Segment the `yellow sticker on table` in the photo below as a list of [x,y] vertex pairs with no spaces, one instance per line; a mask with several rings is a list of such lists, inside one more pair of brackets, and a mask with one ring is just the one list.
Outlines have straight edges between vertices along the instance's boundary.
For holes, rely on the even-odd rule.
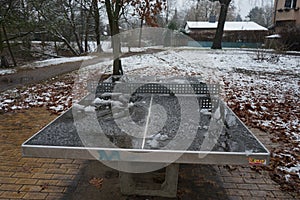
[[251,157],[247,160],[249,160],[249,164],[254,165],[265,165],[266,164],[266,160],[265,159],[261,159],[251,158]]

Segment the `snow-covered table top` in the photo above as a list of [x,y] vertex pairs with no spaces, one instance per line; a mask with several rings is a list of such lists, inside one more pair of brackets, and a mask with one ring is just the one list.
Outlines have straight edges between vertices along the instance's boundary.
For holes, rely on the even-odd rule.
[[[183,83],[172,85],[174,92],[164,94],[147,92],[151,89],[164,89],[170,86],[163,83],[147,84],[145,88],[139,84],[134,84],[141,93],[135,93],[121,92],[121,90],[105,92],[101,83],[95,93],[90,95],[67,111],[25,142],[22,146],[24,156],[33,157],[68,158],[93,159],[115,161],[142,162],[168,162],[170,158],[179,163],[228,164],[243,164],[266,165],[269,161],[269,152],[264,146],[238,118],[222,101],[209,94],[203,94],[203,90],[193,86],[200,93],[192,94],[183,94],[182,90],[187,91],[187,84]],[[203,106],[206,100],[210,101],[209,106]],[[202,87],[210,87],[202,83]],[[182,92],[176,95],[176,90]]]

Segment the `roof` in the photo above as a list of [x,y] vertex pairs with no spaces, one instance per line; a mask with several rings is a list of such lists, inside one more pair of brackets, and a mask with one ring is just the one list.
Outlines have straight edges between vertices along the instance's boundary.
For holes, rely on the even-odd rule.
[[[225,21],[224,31],[240,31],[244,30],[253,31],[267,31],[268,29],[256,23],[251,21],[243,22],[227,21],[226,23]],[[218,22],[197,21],[188,21],[187,20],[185,29],[187,30],[190,29],[215,29],[217,28]]]

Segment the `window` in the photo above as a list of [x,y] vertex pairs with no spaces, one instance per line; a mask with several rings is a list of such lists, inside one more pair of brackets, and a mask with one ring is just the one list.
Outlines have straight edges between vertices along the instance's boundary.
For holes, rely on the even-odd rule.
[[297,0],[286,0],[285,3],[285,8],[296,8]]

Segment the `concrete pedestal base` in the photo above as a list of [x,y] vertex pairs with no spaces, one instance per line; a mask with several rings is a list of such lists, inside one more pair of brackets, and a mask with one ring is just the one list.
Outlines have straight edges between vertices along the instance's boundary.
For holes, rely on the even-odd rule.
[[157,183],[151,182],[139,184],[140,181],[136,181],[133,177],[134,175],[139,177],[138,179],[142,181],[145,178],[146,174],[134,174],[122,172],[119,172],[121,191],[123,194],[128,195],[154,196],[169,197],[176,197],[177,193],[178,175],[179,168],[179,164],[171,164],[165,168],[165,175],[164,182],[157,187]]

